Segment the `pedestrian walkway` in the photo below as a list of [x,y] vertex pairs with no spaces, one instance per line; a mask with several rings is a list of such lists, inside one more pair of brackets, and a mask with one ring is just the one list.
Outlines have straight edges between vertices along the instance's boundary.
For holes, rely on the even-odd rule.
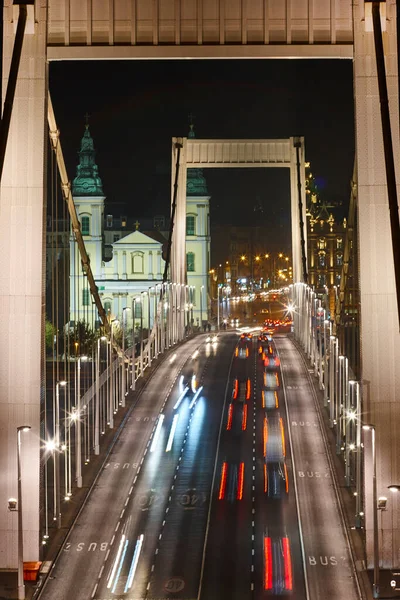
[[[103,464],[106,460],[127,418],[136,404],[141,392],[153,375],[163,360],[167,358],[171,352],[175,352],[177,347],[175,346],[152,362],[152,366],[144,371],[144,375],[136,381],[136,388],[134,392],[130,391],[126,398],[126,407],[119,410],[114,419],[114,428],[107,431],[103,437],[99,456],[93,456],[90,462],[85,465],[83,473],[83,485],[81,489],[73,485],[71,501],[62,504],[62,525],[59,530],[49,522],[49,537],[47,545],[43,547],[41,555],[42,567],[36,583],[25,581],[26,600],[31,600],[35,598],[54,561],[61,550],[70,529],[77,517],[91,489],[95,482]],[[0,571],[0,600],[13,600],[17,598],[17,571]]]
[[[336,453],[336,437],[335,430],[330,427],[328,411],[324,407],[324,399],[323,392],[319,388],[319,381],[313,374],[314,370],[300,347],[292,337],[292,340],[307,366],[317,408],[324,427],[323,429],[327,447],[329,447],[329,457],[333,468],[332,472],[335,478],[335,483],[349,541],[359,586],[363,599],[368,600],[373,598],[372,590],[373,572],[366,569],[365,543],[364,538],[365,534],[364,529],[355,529],[356,504],[354,492],[354,488],[345,486],[345,471],[343,458]],[[400,598],[400,591],[394,591],[389,582],[393,579],[392,572],[380,570],[380,599],[389,599]],[[397,585],[400,589],[400,573]]]

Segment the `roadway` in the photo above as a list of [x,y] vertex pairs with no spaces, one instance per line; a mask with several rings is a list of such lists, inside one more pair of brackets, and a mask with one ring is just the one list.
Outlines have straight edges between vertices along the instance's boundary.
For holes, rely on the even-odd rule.
[[[107,460],[88,499],[71,531],[40,596],[41,600],[107,600],[111,598],[159,600],[163,598],[186,600],[249,599],[273,597],[317,600],[323,598],[354,600],[358,597],[344,530],[332,480],[327,476],[324,440],[311,390],[309,374],[292,342],[285,336],[276,336],[276,346],[270,342],[271,353],[280,355],[281,365],[265,366],[257,340],[239,340],[239,348],[247,349],[247,353],[234,353],[239,337],[234,333],[222,333],[215,343],[206,342],[207,335],[200,335],[175,350],[158,368],[141,395]],[[275,421],[282,419],[284,455],[278,460],[285,468],[288,489],[280,487],[274,470],[268,494],[266,490],[266,455],[272,457]],[[316,425],[304,425],[312,415]],[[276,398],[275,408],[269,403],[271,397]],[[265,438],[266,426],[270,437]]]

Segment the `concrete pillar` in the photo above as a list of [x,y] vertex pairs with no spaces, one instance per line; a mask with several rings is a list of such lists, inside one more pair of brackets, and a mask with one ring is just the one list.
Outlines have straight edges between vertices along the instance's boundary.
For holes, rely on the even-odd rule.
[[174,228],[174,233],[172,241],[171,262],[171,280],[177,283],[186,283],[186,222],[186,186],[187,178],[186,155],[187,138],[173,138],[172,143],[172,162],[171,203],[173,199],[177,154],[176,143],[179,142],[183,145],[180,151],[180,163],[177,200]]
[[[368,8],[364,1],[358,0],[354,2],[354,82],[358,188],[359,268],[361,298],[362,406],[363,421],[376,425],[377,473],[377,494],[388,497],[387,510],[379,515],[380,548],[381,566],[385,568],[400,568],[400,501],[387,491],[387,485],[400,483],[400,401],[400,342],[387,192],[379,98],[372,21],[365,12]],[[387,82],[397,181],[399,181],[399,120],[396,17],[396,0],[389,0],[385,4],[387,19],[383,19]],[[371,456],[367,453],[365,461],[365,480],[367,560],[369,568],[373,566],[373,516],[372,493],[372,467]],[[366,444],[370,445],[369,432],[364,432]],[[400,190],[397,184],[397,193],[400,198]]]
[[[44,165],[48,135],[47,130],[46,3],[37,2],[33,33],[25,33],[23,48],[1,185],[0,206],[0,254],[2,263],[0,289],[0,324],[2,335],[2,363],[0,371],[0,471],[3,475],[0,490],[0,569],[17,568],[17,519],[11,518],[7,508],[7,499],[12,496],[17,497],[17,426],[28,425],[33,429],[21,434],[22,455],[23,539],[25,561],[36,561],[39,557],[39,510],[40,404],[44,387],[42,376],[42,334],[44,330],[44,287],[43,283],[44,273]],[[4,4],[3,77],[3,100],[5,93],[15,35],[12,2],[8,0]],[[21,345],[15,340],[24,340]]]

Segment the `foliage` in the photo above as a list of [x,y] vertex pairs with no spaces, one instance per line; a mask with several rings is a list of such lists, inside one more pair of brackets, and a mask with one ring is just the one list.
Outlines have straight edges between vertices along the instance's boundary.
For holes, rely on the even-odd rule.
[[[69,342],[69,352],[71,357],[77,357],[91,354],[93,346],[97,339],[97,334],[86,321],[82,320],[76,322],[73,326],[67,327],[64,332],[64,336],[66,336],[66,344],[67,348]],[[68,332],[69,334],[69,341],[68,338]]]
[[56,334],[56,329],[54,325],[47,319],[46,318],[45,325],[45,341],[46,355],[51,355],[53,351],[54,345],[54,337]]

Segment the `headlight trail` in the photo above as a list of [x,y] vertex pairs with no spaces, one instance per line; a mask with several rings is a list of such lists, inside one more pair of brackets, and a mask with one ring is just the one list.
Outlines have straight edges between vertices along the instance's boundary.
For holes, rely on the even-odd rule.
[[135,574],[143,542],[144,536],[145,535],[141,534],[138,539],[136,545],[131,565],[127,581],[124,590],[124,594],[131,588]]
[[160,414],[156,429],[153,438],[152,444],[150,448],[150,452],[153,452],[156,447],[159,435],[160,435],[161,429],[164,419],[164,414]]
[[173,417],[173,420],[166,448],[166,452],[170,451],[172,447],[174,436],[177,424],[179,417],[179,413]]
[[203,389],[203,386],[201,386],[197,391],[193,397],[193,398],[189,406],[189,409],[191,409],[195,403],[199,395]]
[[182,392],[173,408],[175,410],[177,409],[182,401],[186,394],[189,389],[189,388],[187,385]]
[[121,535],[121,539],[119,547],[117,554],[111,573],[108,584],[107,583],[107,588],[111,588],[113,584],[113,582],[115,574],[119,561],[125,541],[125,534]]

